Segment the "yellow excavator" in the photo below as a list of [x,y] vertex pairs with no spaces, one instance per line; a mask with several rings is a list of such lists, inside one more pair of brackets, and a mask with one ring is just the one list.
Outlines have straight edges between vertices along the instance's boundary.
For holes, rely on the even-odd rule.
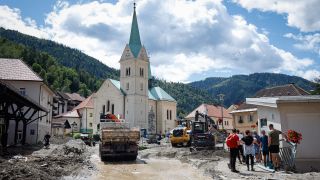
[[170,141],[172,145],[172,147],[182,146],[187,147],[189,147],[191,144],[190,131],[191,133],[191,120],[181,120],[179,121],[178,122],[178,126],[171,131],[170,134]]

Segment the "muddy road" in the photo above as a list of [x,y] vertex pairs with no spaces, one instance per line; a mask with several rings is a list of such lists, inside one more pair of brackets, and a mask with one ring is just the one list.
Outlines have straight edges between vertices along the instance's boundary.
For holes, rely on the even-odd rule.
[[102,162],[98,155],[98,148],[95,148],[94,153],[91,157],[90,160],[93,164],[95,166],[93,171],[89,175],[84,172],[80,172],[76,179],[81,179],[104,180],[102,179],[115,180],[152,180],[156,179],[159,180],[180,179],[184,179],[186,180],[191,179],[201,179],[205,180],[207,179],[212,179],[208,176],[203,175],[203,173],[194,167],[187,163],[183,163],[180,161],[175,159],[161,158],[143,158],[139,157],[136,161],[128,162]]

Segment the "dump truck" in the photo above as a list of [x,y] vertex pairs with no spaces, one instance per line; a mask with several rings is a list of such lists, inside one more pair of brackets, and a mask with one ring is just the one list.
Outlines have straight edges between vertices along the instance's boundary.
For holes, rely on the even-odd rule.
[[101,128],[100,132],[101,142],[99,146],[99,152],[101,160],[105,161],[117,158],[121,158],[123,160],[136,160],[138,153],[138,143],[140,139],[140,130],[137,128],[131,128],[128,123],[125,122],[125,120],[121,120],[109,115],[110,116],[103,116],[100,119],[100,128]]

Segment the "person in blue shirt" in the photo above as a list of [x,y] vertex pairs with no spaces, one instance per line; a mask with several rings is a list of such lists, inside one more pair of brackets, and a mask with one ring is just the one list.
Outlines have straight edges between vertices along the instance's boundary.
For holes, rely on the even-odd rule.
[[260,143],[262,151],[264,164],[265,168],[267,165],[268,160],[269,162],[269,157],[268,142],[268,136],[266,134],[265,130],[262,130],[261,133],[262,135],[260,139],[261,143],[261,145]]

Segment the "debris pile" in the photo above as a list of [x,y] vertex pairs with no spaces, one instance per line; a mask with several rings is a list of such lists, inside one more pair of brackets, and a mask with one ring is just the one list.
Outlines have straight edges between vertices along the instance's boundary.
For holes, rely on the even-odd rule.
[[80,140],[71,140],[66,143],[59,145],[55,144],[51,144],[49,149],[41,149],[32,153],[32,154],[24,156],[18,155],[6,158],[1,160],[0,165],[0,179],[26,179],[30,178],[35,179],[59,179],[60,177],[69,175],[77,171],[80,167],[85,166],[90,166],[90,162],[88,159],[89,154],[84,143]]

